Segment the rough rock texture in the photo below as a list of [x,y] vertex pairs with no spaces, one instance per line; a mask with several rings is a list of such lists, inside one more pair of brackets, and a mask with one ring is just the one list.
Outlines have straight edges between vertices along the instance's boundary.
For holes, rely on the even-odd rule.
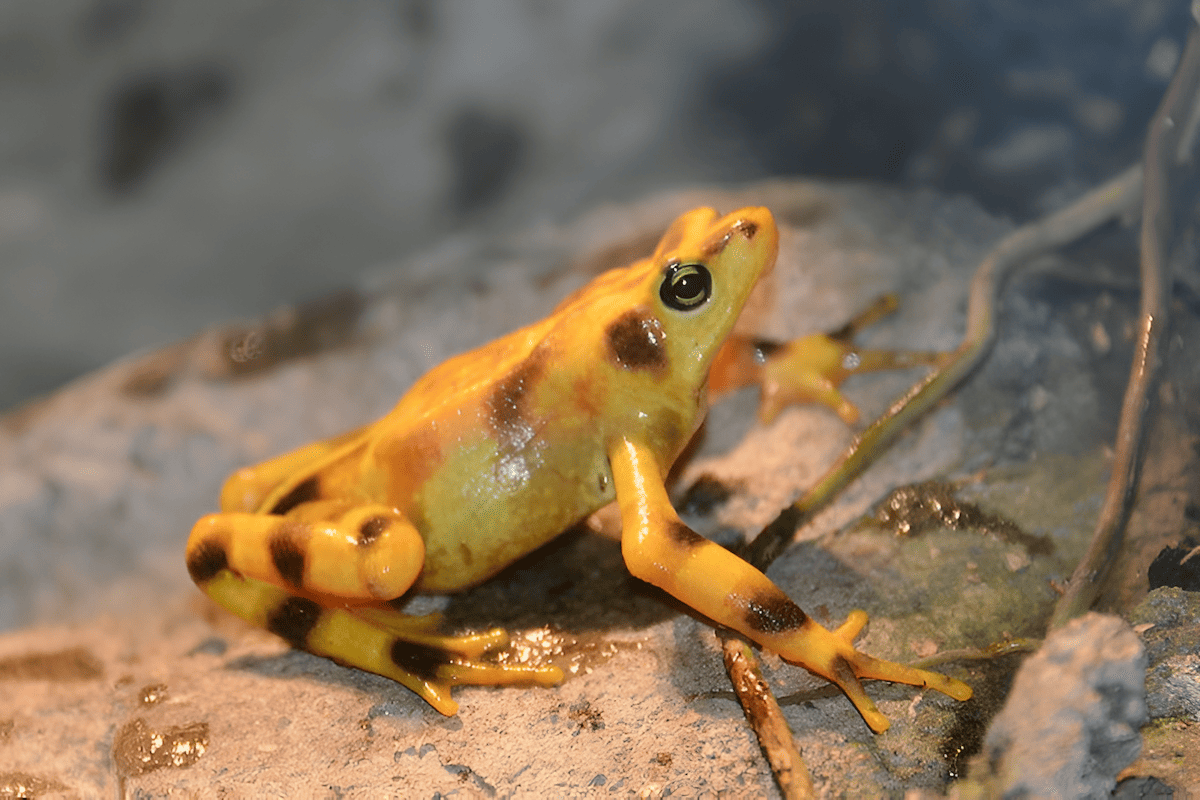
[[[780,264],[745,320],[758,331],[781,338],[836,327],[884,291],[901,295],[901,310],[862,335],[864,345],[945,349],[959,340],[966,281],[985,248],[1010,228],[968,200],[878,187],[797,182],[679,193],[596,210],[568,226],[456,237],[325,301],[245,325],[223,325],[170,348],[128,358],[0,421],[0,611],[13,631],[0,637],[0,788],[36,782],[79,796],[111,795],[118,785],[151,797],[173,792],[364,797],[462,792],[502,796],[772,794],[772,781],[727,686],[712,628],[627,576],[616,541],[573,532],[470,593],[420,602],[443,610],[452,628],[507,626],[525,652],[548,654],[572,674],[551,690],[459,688],[460,715],[444,719],[396,684],[299,653],[215,610],[189,583],[180,555],[192,521],[213,507],[221,481],[233,468],[380,416],[419,374],[448,356],[546,314],[562,296],[601,270],[649,250],[673,214],[696,205],[769,204],[783,225]],[[1122,249],[1092,250],[1082,271],[1065,258],[1042,263],[1051,272],[1017,280],[1006,296],[995,352],[957,394],[912,429],[773,565],[769,574],[816,619],[836,625],[856,606],[872,615],[861,648],[887,658],[909,659],[1041,632],[1056,591],[1084,548],[1103,490],[1108,445],[1130,346],[1125,337],[1137,300],[1122,288]],[[893,797],[919,787],[940,790],[980,745],[989,718],[1001,706],[1017,658],[943,666],[972,685],[977,699],[962,704],[900,686],[867,686],[894,726],[882,737],[871,734],[844,698],[804,672],[767,657],[766,669],[819,788],[832,794]],[[676,481],[676,502],[697,530],[727,544],[751,535],[823,471],[852,435],[827,409],[792,408],[768,428],[754,424],[753,396],[744,392],[715,407],[698,450]],[[1184,527],[1195,436],[1184,426],[1152,440],[1143,493],[1164,503],[1147,528],[1173,534]],[[964,512],[897,531],[872,508],[895,487],[916,484],[909,495]],[[921,372],[855,377],[846,388],[868,418],[878,413]],[[1175,413],[1198,395],[1185,380],[1160,403]],[[1196,363],[1196,335],[1184,324],[1176,344],[1184,363]],[[1141,577],[1158,546],[1128,571]],[[1180,740],[1177,730],[1163,731],[1165,748]]]
[[1101,797],[1114,790],[1117,774],[1134,760],[1142,746],[1138,730],[1146,720],[1145,685],[1146,658],[1143,647],[1129,625],[1119,618],[1091,613],[1052,633],[1037,653],[1026,660],[1016,675],[1009,698],[987,732],[983,756],[995,775],[999,794],[1006,798],[1032,798]]
[[1130,613],[1130,621],[1141,634],[1146,649],[1149,669],[1146,682],[1148,711],[1152,718],[1183,717],[1200,723],[1200,593],[1173,588],[1163,588],[1152,591],[1141,604]]

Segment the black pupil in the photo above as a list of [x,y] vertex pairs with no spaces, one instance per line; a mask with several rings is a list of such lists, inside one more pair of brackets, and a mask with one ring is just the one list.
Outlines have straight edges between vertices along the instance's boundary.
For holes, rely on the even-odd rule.
[[707,299],[711,288],[711,277],[706,268],[701,265],[683,265],[674,267],[668,274],[663,284],[661,293],[664,301],[673,308],[684,310],[696,307]]
[[678,298],[685,301],[693,300],[703,292],[703,283],[695,273],[689,271],[689,273],[678,276],[673,283],[673,287]]

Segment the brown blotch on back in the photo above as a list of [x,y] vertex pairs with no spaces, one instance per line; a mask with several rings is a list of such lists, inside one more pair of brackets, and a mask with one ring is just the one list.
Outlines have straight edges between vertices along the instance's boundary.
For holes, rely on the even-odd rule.
[[755,630],[769,634],[781,634],[800,629],[808,620],[808,616],[803,610],[779,590],[754,593],[745,598],[741,612],[747,624]]
[[664,373],[669,365],[665,345],[665,332],[659,320],[642,309],[635,308],[628,311],[611,323],[605,333],[611,359],[615,364],[627,370],[638,371],[646,370],[656,373]]
[[312,476],[299,483],[283,496],[267,513],[280,515],[284,514],[303,503],[318,499],[320,495],[320,483],[317,476]]
[[526,396],[545,370],[545,350],[536,349],[497,383],[488,399],[489,421],[492,430],[503,445],[526,421],[527,409]]
[[[410,500],[425,482],[440,468],[444,461],[442,449],[443,440],[437,428],[426,423],[421,428],[409,432],[404,436],[392,438],[380,443],[375,450],[378,464],[386,465],[384,471],[387,481],[385,494],[391,505],[403,505],[406,500]],[[403,507],[403,512],[408,521],[419,530],[424,530],[419,507],[414,504]]]

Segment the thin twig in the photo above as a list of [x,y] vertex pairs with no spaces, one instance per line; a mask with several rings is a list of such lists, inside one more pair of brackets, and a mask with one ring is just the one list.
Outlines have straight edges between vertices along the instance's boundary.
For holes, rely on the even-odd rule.
[[1170,201],[1170,174],[1179,162],[1190,158],[1192,121],[1200,109],[1200,33],[1194,21],[1179,65],[1147,134],[1144,156],[1145,178],[1140,245],[1141,283],[1141,308],[1131,372],[1124,397],[1116,440],[1112,471],[1105,498],[1088,551],[1072,575],[1052,615],[1051,628],[1058,628],[1087,611],[1096,599],[1121,546],[1136,487],[1149,397],[1161,360],[1160,351],[1168,324],[1168,294],[1171,281],[1166,260],[1174,227]]
[[750,644],[740,637],[723,637],[723,653],[725,665],[732,684],[771,768],[776,782],[786,800],[807,800],[816,797],[812,781],[778,703],[763,676],[757,659]]

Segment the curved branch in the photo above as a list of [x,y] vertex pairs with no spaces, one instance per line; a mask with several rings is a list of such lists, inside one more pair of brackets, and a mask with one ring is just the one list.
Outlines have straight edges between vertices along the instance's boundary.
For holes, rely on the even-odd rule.
[[1141,286],[1141,309],[1130,376],[1123,401],[1116,440],[1112,472],[1103,505],[1088,551],[1073,573],[1051,619],[1051,628],[1058,628],[1090,609],[1119,551],[1136,487],[1150,393],[1161,359],[1161,347],[1168,324],[1168,296],[1171,280],[1166,261],[1174,226],[1170,202],[1170,174],[1180,162],[1190,161],[1195,141],[1195,121],[1200,111],[1200,32],[1194,18],[1181,61],[1147,134],[1144,156],[1145,179],[1140,246]]

